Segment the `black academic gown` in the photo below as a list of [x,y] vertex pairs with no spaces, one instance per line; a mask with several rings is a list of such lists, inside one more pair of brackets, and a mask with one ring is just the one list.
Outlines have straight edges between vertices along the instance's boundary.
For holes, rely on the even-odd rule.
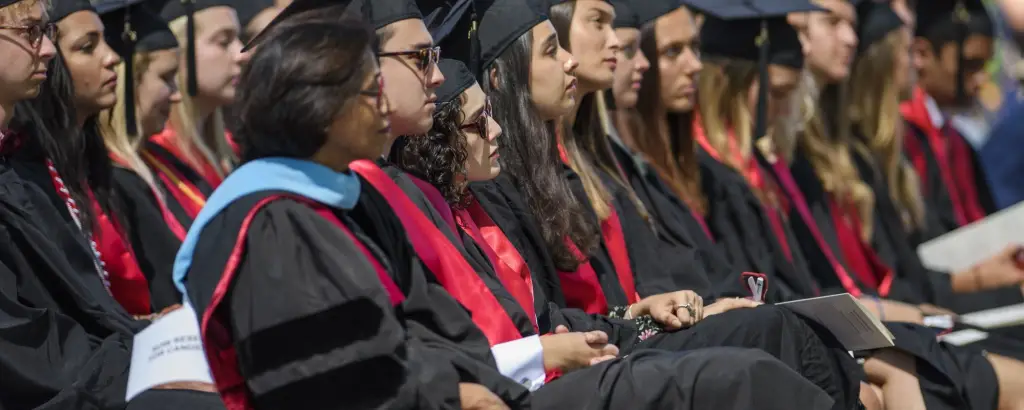
[[[36,185],[21,178],[12,168],[8,158],[0,161],[0,262],[0,370],[4,387],[0,393],[0,407],[7,409],[97,409],[126,408],[124,400],[134,334],[143,329],[149,322],[133,320],[107,292],[95,270],[87,244],[77,229],[67,225],[47,194]],[[224,407],[217,395],[192,391],[150,390],[137,397],[128,405],[127,409],[215,409]]]
[[[287,199],[272,202],[257,212],[246,235],[246,252],[227,297],[232,332],[242,371],[257,408],[278,406],[312,408],[336,407],[340,403],[364,403],[375,408],[458,408],[457,382],[484,384],[514,408],[620,408],[629,407],[698,409],[738,393],[741,399],[722,408],[742,409],[754,405],[755,394],[767,394],[770,390],[753,382],[754,377],[772,375],[771,388],[782,388],[809,404],[811,408],[827,408],[829,400],[822,392],[762,353],[729,349],[689,355],[645,353],[569,373],[529,396],[519,384],[498,374],[486,340],[461,307],[438,285],[428,280],[412,246],[404,239],[404,230],[380,193],[363,179],[359,204],[350,211],[333,210],[392,275],[407,299],[392,309],[364,259],[351,248],[351,241],[306,205]],[[198,242],[188,283],[190,297],[203,312],[231,252],[231,245],[217,245],[237,235],[242,221],[256,203],[274,193],[261,191],[238,200],[210,222]],[[725,369],[735,365],[752,366],[734,375]],[[298,304],[296,300],[310,301],[310,295],[320,296],[315,302]],[[324,332],[333,326],[344,329],[340,332]],[[284,368],[297,369],[294,373],[275,371]],[[326,370],[309,377],[311,369]],[[353,333],[363,335],[358,341],[350,338]]]
[[[215,189],[189,165],[161,146],[148,140],[144,143],[144,149],[148,155],[152,155],[164,164],[169,164],[172,171],[196,188],[203,198],[207,198]],[[170,186],[161,178],[157,178],[156,183],[159,189],[161,189],[165,197],[167,207],[185,230],[189,229],[193,220],[184,207],[172,193],[180,191],[178,187]],[[160,174],[159,170],[150,165],[155,174]]]
[[[663,332],[642,340],[637,338],[612,340],[623,354],[648,349],[680,351],[718,346],[730,346],[756,348],[766,351],[791,366],[832,396],[835,408],[855,408],[860,371],[847,354],[826,330],[820,338],[812,327],[787,310],[768,306],[755,309],[739,309],[707,318],[693,327],[673,332]],[[518,249],[530,267],[535,283],[542,282],[547,284],[548,297],[566,311],[565,300],[551,256],[545,248],[536,223],[522,199],[512,178],[501,175],[493,182],[471,184],[471,188],[489,215]],[[625,295],[616,277],[610,260],[603,250],[590,256],[590,262],[597,273],[610,307],[619,299],[625,304]],[[629,335],[621,329],[636,329],[637,324],[630,321],[607,319],[597,322],[596,329],[608,331],[603,325],[611,324],[616,331],[608,335]],[[594,328],[569,326],[575,330],[590,330]],[[616,292],[610,298],[608,291]],[[627,234],[627,244],[631,240]]]
[[[936,342],[937,330],[913,324],[892,322],[884,322],[894,335],[896,348],[915,357],[921,389],[929,409],[994,408],[998,401],[998,389],[994,371],[977,344],[964,347],[959,347]],[[821,234],[837,261],[846,266],[829,209],[827,196],[807,158],[798,150],[790,167],[794,180],[805,197],[810,211]],[[814,277],[821,282],[822,288],[843,288],[834,269],[801,217],[794,209],[789,218],[797,233],[799,245],[808,258]],[[916,287],[912,281],[897,277],[894,281],[888,298],[911,303],[924,303],[927,296],[920,292],[928,290]],[[857,287],[869,295],[873,293],[846,267],[847,272]],[[766,162],[762,155],[759,160]]]
[[[181,296],[174,286],[171,274],[175,255],[180,244],[163,222],[162,218],[154,203],[147,202],[148,188],[145,183],[130,171],[115,167],[113,175],[114,206],[120,217],[119,222],[124,224],[124,229],[137,262],[148,283],[152,312],[159,312],[165,308],[181,302]],[[18,152],[10,161],[12,168],[27,182],[34,184],[42,191],[68,227],[74,230],[79,230],[64,201],[57,193],[50,174],[42,158],[34,154],[30,147]]]

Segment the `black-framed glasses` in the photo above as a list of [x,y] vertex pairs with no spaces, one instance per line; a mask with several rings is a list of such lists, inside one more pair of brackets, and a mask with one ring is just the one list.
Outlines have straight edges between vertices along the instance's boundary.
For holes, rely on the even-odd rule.
[[426,79],[430,77],[439,60],[441,51],[440,46],[435,46],[414,50],[389,52],[382,52],[377,54],[378,57],[401,56],[411,56],[416,59],[417,69],[423,73]]
[[46,23],[39,23],[26,26],[6,25],[0,25],[0,29],[5,29],[16,30],[25,32],[30,43],[34,47],[39,46],[44,35],[52,40],[56,37],[56,25],[48,22]]
[[384,80],[382,75],[378,74],[377,77],[377,87],[374,89],[364,89],[359,91],[359,94],[375,98],[376,108],[380,114],[385,114],[384,105],[385,97],[383,93],[384,91]]
[[468,130],[475,127],[481,138],[486,139],[488,138],[488,121],[492,116],[492,107],[489,98],[485,100],[484,107],[477,119],[473,122],[464,124],[460,126],[460,130]]

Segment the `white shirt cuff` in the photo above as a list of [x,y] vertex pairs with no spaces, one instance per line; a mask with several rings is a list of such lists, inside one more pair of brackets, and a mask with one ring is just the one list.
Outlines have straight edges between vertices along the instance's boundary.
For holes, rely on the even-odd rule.
[[534,335],[520,339],[492,346],[492,353],[495,358],[499,371],[503,375],[518,382],[532,391],[539,389],[544,384],[546,377],[543,358],[543,348],[538,336]]

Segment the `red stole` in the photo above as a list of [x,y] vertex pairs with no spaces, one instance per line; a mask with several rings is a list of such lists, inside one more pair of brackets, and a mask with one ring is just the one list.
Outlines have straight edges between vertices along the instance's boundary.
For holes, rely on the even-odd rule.
[[[914,88],[912,100],[901,104],[901,112],[907,121],[923,131],[938,165],[940,177],[950,197],[957,222],[961,226],[985,218],[985,212],[979,201],[971,149],[965,139],[952,127],[951,118],[947,118],[945,126],[939,129],[934,126],[926,105],[927,95],[921,87]],[[914,166],[922,181],[927,181],[928,165],[924,155],[922,144],[915,136],[907,135],[904,139],[904,151]],[[925,190],[939,188],[923,186]]]
[[205,205],[206,197],[201,190],[174,168],[174,165],[163,159],[151,153],[144,148],[139,154],[143,159],[151,168],[154,172],[155,177],[162,181],[168,192],[183,208],[190,218],[195,219],[198,214]]
[[513,296],[529,317],[534,329],[538,331],[531,271],[519,252],[500,229],[483,209],[474,197],[467,208],[454,211],[457,223],[462,230],[471,236],[476,243],[484,250],[503,285]]
[[[156,188],[151,186],[150,188],[153,194],[164,220],[171,232],[175,234],[179,241],[183,241],[187,233],[187,232],[167,206],[165,201],[160,193]],[[121,158],[112,152],[110,154],[111,160],[117,165],[127,170],[132,170],[129,164]]]
[[188,165],[210,185],[210,187],[215,189],[223,181],[223,177],[218,174],[218,170],[219,164],[211,164],[193,148],[192,157],[197,158],[198,164],[188,160],[186,155],[181,151],[175,141],[177,135],[168,123],[160,133],[155,134],[149,138],[149,140],[165,149],[177,158],[181,162]]
[[[739,171],[753,188],[763,193],[765,197],[762,206],[768,218],[773,232],[781,246],[788,260],[793,261],[789,240],[784,227],[785,223],[782,219],[781,213],[787,212],[788,205],[780,194],[779,189],[770,179],[763,176],[762,170],[754,155],[744,159],[733,131],[729,130],[727,134],[729,150],[732,155],[733,165],[743,168]],[[721,155],[708,141],[698,113],[695,113],[693,125],[694,137],[704,150],[719,162],[725,163]]]
[[262,199],[249,212],[244,219],[236,239],[234,247],[212,296],[210,304],[201,317],[201,334],[206,357],[217,388],[221,396],[227,410],[247,410],[252,408],[245,386],[245,381],[241,375],[229,324],[225,322],[225,315],[218,311],[237,272],[237,268],[243,258],[248,229],[259,210],[271,202],[284,198],[291,198],[307,204],[323,217],[343,231],[357,246],[370,262],[392,305],[396,306],[404,301],[404,295],[376,258],[334,214],[332,210],[307,198],[288,195],[276,195]]
[[[620,220],[613,202],[609,203],[609,216],[600,222],[600,226],[603,240],[615,270],[620,285],[630,304],[636,303],[640,298],[635,287],[635,280]],[[561,158],[564,164],[569,165],[569,160],[562,144],[558,145]]]
[[861,239],[862,223],[858,212],[853,204],[848,204],[844,208],[833,198],[829,198],[828,202],[842,252],[854,273],[860,278],[865,285],[877,290],[879,297],[887,297],[891,289],[893,278],[893,270],[884,264],[871,246]]
[[372,161],[360,160],[350,163],[350,169],[362,177],[381,193],[400,220],[413,247],[419,257],[446,290],[471,312],[472,319],[487,337],[492,346],[498,344],[522,338],[522,336],[501,305],[469,264],[449,240],[415,205],[393,180]]
[[716,240],[714,236],[708,226],[704,216],[699,214],[692,209],[689,209],[689,211],[692,216],[698,223],[706,235],[710,239],[714,242]]

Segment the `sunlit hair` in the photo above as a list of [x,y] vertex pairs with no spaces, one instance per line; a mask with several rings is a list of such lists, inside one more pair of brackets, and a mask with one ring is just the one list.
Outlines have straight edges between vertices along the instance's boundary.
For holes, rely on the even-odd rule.
[[[179,70],[177,74],[177,82],[182,89],[180,103],[173,104],[168,125],[176,134],[175,143],[179,149],[186,157],[185,159],[195,167],[201,169],[200,164],[205,161],[212,165],[219,176],[224,177],[238,159],[227,140],[224,116],[222,107],[217,107],[206,121],[205,126],[201,129],[204,119],[200,118],[195,104],[194,97],[185,92],[184,85],[188,83],[188,70]],[[187,17],[183,16],[170,22],[169,26],[176,38],[183,56],[189,53],[187,38]],[[195,158],[194,152],[198,152],[203,158]],[[201,30],[198,24],[196,31]]]
[[648,160],[661,178],[667,183],[670,189],[693,210],[701,215],[707,214],[707,201],[701,187],[699,166],[696,156],[696,142],[693,137],[691,124],[694,112],[678,113],[667,113],[661,118],[660,74],[655,21],[650,21],[641,28],[640,50],[651,62],[650,67],[643,77],[638,95],[637,105],[627,116],[627,124],[618,124],[619,127],[628,127],[636,150]]
[[749,159],[752,154],[753,140],[752,133],[753,115],[748,107],[749,90],[757,76],[758,72],[756,63],[743,60],[715,57],[708,57],[703,60],[704,68],[697,83],[701,121],[709,145],[717,152],[721,154],[721,160],[734,169],[741,170],[745,169],[745,163],[736,163],[729,141],[728,133],[731,131],[735,137],[739,152],[744,160]]
[[844,88],[847,84],[830,84],[822,89],[816,80],[806,91],[810,93],[816,103],[804,105],[808,110],[808,120],[803,131],[797,139],[796,149],[804,154],[812,166],[825,191],[839,202],[852,202],[858,211],[860,220],[866,222],[861,224],[861,240],[868,241],[872,236],[875,198],[871,189],[861,178],[851,155],[849,142],[850,126],[846,110],[840,109],[846,100]]
[[891,197],[899,207],[904,227],[908,230],[915,230],[924,227],[925,213],[918,176],[910,164],[903,158],[902,151],[904,132],[903,121],[899,108],[902,93],[895,83],[895,53],[905,52],[907,46],[905,37],[901,31],[895,30],[878,43],[872,45],[855,60],[850,78],[849,112],[851,123],[857,131],[851,141],[854,148],[867,158],[873,159],[872,163],[889,184]]
[[[127,135],[127,120],[125,114],[124,98],[118,98],[114,106],[98,113],[98,126],[106,147],[110,152],[124,161],[129,167],[133,171],[149,185],[157,195],[162,195],[162,190],[156,188],[155,176],[142,159],[139,152],[145,139],[144,135]],[[132,80],[138,85],[143,75],[147,70],[151,61],[151,53],[145,53],[134,54]],[[117,82],[116,89],[116,96],[124,96],[126,81],[125,65],[122,61],[115,67],[116,77],[123,80]],[[136,106],[136,128],[140,134],[143,129]],[[137,96],[134,101],[139,101]]]
[[[613,195],[601,180],[595,169],[600,169],[607,173],[617,184],[627,192],[631,200],[644,217],[649,218],[646,209],[628,183],[621,175],[615,156],[610,147],[607,135],[602,126],[595,92],[578,97],[578,108],[575,122],[566,117],[557,123],[558,136],[563,146],[571,168],[580,177],[592,207],[599,219],[603,221],[611,215]],[[556,5],[551,8],[550,19],[558,35],[560,45],[571,52],[569,41],[569,33],[575,8],[575,0]]]
[[496,82],[484,81],[481,85],[491,101],[495,120],[502,125],[503,133],[498,139],[502,172],[512,176],[537,222],[547,247],[551,252],[557,269],[574,272],[582,261],[565,242],[567,237],[585,255],[596,250],[600,242],[599,231],[589,223],[581,204],[576,199],[567,180],[563,176],[553,121],[543,121],[533,103],[528,88],[524,93],[523,84],[529,84],[532,50],[532,32],[527,32],[509,46],[488,69],[493,71]]
[[49,0],[23,0],[5,7],[0,8],[0,23],[8,24],[27,14],[31,13],[36,6],[41,4],[43,6],[44,18],[50,7],[51,4]]

